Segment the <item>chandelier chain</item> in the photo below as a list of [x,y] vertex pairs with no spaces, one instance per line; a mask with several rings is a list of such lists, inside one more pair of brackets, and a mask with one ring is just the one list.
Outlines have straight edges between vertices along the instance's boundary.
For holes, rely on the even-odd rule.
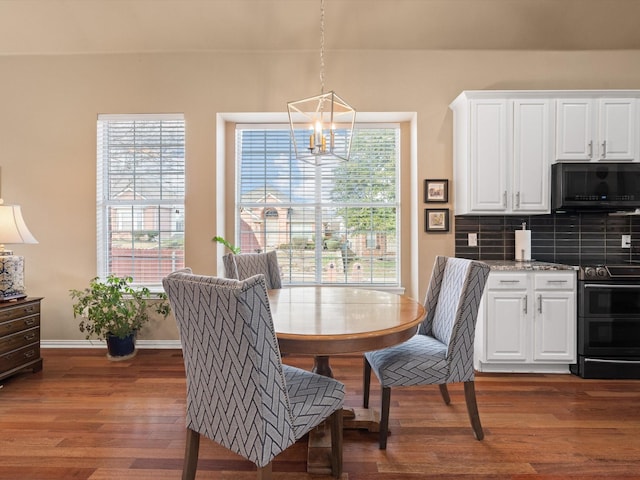
[[[321,87],[321,94],[293,102],[288,102],[287,106],[292,140],[296,158],[302,161],[318,167],[335,163],[349,161],[351,143],[353,136],[356,112],[354,108],[332,91],[325,93],[325,0],[320,0],[320,69],[319,76]],[[303,136],[302,129],[307,130],[307,134]]]
[[320,17],[320,66],[320,76],[321,90],[321,94],[324,94],[325,82],[325,75],[324,71],[325,67],[324,58],[325,34],[325,28],[324,19],[325,13],[324,0],[321,0]]

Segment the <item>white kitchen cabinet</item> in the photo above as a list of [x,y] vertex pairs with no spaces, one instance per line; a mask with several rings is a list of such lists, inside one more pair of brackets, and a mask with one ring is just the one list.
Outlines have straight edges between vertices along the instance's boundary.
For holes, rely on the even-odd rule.
[[515,361],[519,362],[527,360],[527,343],[529,339],[528,301],[529,279],[527,274],[517,273],[495,275],[492,273],[488,282],[485,298],[486,302],[486,317],[491,319],[486,328],[486,362],[496,361],[500,362],[509,361]]
[[513,272],[491,271],[483,298],[476,332],[475,351],[475,366],[479,371],[494,372],[555,372],[568,373],[570,363],[576,363],[576,271],[531,271]]
[[552,149],[553,116],[551,110],[551,100],[543,98],[476,98],[462,94],[450,106],[454,112],[454,155],[455,215],[474,214],[481,215],[521,213],[542,214],[550,212],[550,197],[549,190]]
[[577,327],[575,319],[577,318],[575,285],[576,273],[534,273],[534,299],[535,303],[534,316],[534,340],[533,361],[556,361],[564,363],[576,363],[576,337]]
[[512,193],[512,199],[511,210],[515,213],[550,213],[550,160],[552,156],[552,102],[548,99],[516,99],[512,101],[513,107],[513,165],[511,189]]
[[637,98],[566,98],[556,100],[556,159],[560,161],[638,161],[638,132],[636,132],[637,118]]
[[471,115],[469,120],[470,136],[470,147],[468,167],[470,171],[468,187],[469,210],[473,212],[504,212],[506,208],[507,182],[507,158],[509,147],[509,135],[507,123],[507,101],[498,99],[492,100],[470,100]]

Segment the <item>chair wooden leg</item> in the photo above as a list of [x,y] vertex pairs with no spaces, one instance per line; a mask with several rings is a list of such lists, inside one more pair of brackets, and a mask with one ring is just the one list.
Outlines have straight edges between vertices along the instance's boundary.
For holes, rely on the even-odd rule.
[[446,384],[439,384],[439,386],[440,392],[445,404],[448,405],[450,404],[450,398],[447,386]]
[[390,401],[391,387],[383,387],[382,392],[382,405],[381,412],[380,427],[379,448],[383,450],[386,449],[388,433],[389,415],[390,405]]
[[258,467],[257,474],[257,480],[271,480],[272,478],[272,462],[269,463],[269,464],[263,467]]
[[469,417],[475,438],[478,440],[483,440],[484,435],[479,416],[476,399],[474,381],[464,382],[464,388],[466,404]]
[[365,356],[364,358],[364,362],[363,383],[364,383],[363,388],[363,407],[368,409],[369,405],[370,388],[371,376],[371,366]]
[[331,434],[331,465],[332,473],[335,478],[340,478],[342,473],[343,459],[343,416],[342,407],[333,413],[330,418]]
[[183,469],[182,480],[194,480],[196,474],[199,450],[199,446],[200,434],[192,429],[187,428],[187,435],[184,460]]

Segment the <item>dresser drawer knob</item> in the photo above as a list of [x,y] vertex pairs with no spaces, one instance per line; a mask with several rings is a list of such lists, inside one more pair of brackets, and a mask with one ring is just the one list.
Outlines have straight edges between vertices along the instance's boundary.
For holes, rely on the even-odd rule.
[[36,334],[32,332],[24,336],[24,339],[28,341],[36,338]]
[[24,353],[24,357],[26,358],[30,358],[36,355],[34,350],[29,350],[29,351]]
[[35,324],[35,319],[25,319],[25,323],[27,326],[31,326],[31,325]]

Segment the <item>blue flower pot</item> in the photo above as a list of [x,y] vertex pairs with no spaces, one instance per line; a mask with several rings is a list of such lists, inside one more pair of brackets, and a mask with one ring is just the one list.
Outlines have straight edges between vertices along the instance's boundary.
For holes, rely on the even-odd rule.
[[110,360],[122,360],[130,358],[134,356],[136,352],[135,347],[135,333],[133,333],[124,338],[120,338],[114,335],[108,335],[106,338],[108,353],[107,355]]

